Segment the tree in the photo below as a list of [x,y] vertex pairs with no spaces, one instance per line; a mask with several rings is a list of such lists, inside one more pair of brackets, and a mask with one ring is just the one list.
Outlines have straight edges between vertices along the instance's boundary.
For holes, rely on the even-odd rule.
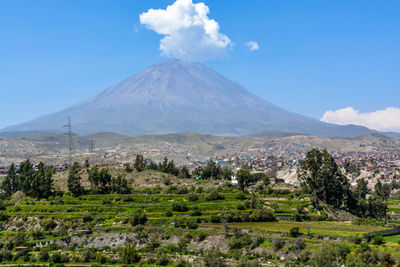
[[118,175],[117,178],[112,178],[111,181],[111,192],[121,194],[127,194],[131,191],[129,187],[128,188],[128,183],[125,177],[121,175]]
[[88,178],[91,185],[92,191],[95,193],[103,194],[108,193],[110,188],[111,176],[106,168],[104,168],[99,171],[96,165],[89,171],[89,175]]
[[[26,193],[30,196],[33,197],[40,199],[43,198],[47,198],[52,194],[53,188],[53,181],[52,177],[53,173],[52,169],[49,167],[45,167],[43,163],[41,162],[40,161],[37,171],[29,172],[31,175],[29,181],[26,181],[26,185],[30,185],[30,187]],[[29,177],[25,177],[26,180]]]
[[355,196],[359,199],[366,199],[367,194],[370,194],[370,190],[368,188],[368,180],[367,182],[364,178],[357,180],[357,185],[354,191]]
[[122,249],[121,258],[123,263],[128,264],[134,264],[140,261],[140,256],[136,251],[135,246],[133,245],[128,244]]
[[147,217],[143,209],[136,209],[133,213],[131,219],[130,217],[130,221],[132,225],[132,226],[141,225],[147,222]]
[[82,187],[81,182],[81,177],[80,175],[81,167],[78,162],[74,162],[69,172],[68,179],[68,189],[72,194],[72,195],[76,197],[84,194],[85,193],[85,189]]
[[241,169],[237,172],[236,177],[237,175],[238,184],[242,191],[244,192],[245,188],[256,183],[257,181],[257,177],[251,174],[249,170],[245,169]]
[[198,167],[197,167],[192,171],[192,175],[197,178],[197,177],[201,176],[201,169]]
[[16,173],[14,164],[11,165],[8,174],[5,179],[0,186],[7,196],[9,196],[19,190],[23,191],[26,195],[40,199],[41,198],[48,198],[52,194],[53,190],[53,180],[52,178],[53,172],[51,167],[46,167],[41,161],[38,165],[37,169],[35,170],[29,160],[21,162],[19,168]]
[[341,206],[346,198],[350,190],[350,185],[346,177],[341,172],[332,156],[324,149],[322,152],[316,149],[313,149],[306,153],[306,159],[300,162],[300,167],[298,173],[298,177],[306,191],[314,194],[319,201],[322,201],[337,208]]
[[181,178],[190,178],[190,174],[186,166],[183,166],[180,171],[178,176]]
[[13,194],[19,190],[17,174],[16,175],[15,166],[13,162],[9,167],[7,175],[0,185],[0,189],[3,190],[6,196],[6,197],[10,197]]
[[138,154],[136,157],[134,164],[134,168],[139,172],[140,172],[146,169],[147,163],[144,157],[142,156],[144,155]]
[[210,179],[208,178],[215,179],[221,179],[221,167],[216,165],[215,161],[210,158],[207,164],[202,172],[201,177],[204,179]]
[[161,172],[170,174],[176,176],[179,174],[179,169],[177,168],[176,167],[173,160],[170,161],[169,162],[167,157],[164,157],[163,161],[158,163],[158,170]]
[[231,171],[228,167],[225,167],[221,169],[221,178],[225,180],[231,180],[231,179],[233,175],[232,169]]

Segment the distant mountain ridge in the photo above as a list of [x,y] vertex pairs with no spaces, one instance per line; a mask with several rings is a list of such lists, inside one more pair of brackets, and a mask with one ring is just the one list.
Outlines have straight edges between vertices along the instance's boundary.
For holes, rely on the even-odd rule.
[[57,112],[40,117],[31,121],[4,128],[0,132],[12,132],[16,133],[26,131],[60,132],[65,131],[62,127],[70,115],[73,126],[73,131],[80,135],[102,132],[114,132],[131,136],[135,136],[147,134],[160,134],[186,132],[194,132],[224,136],[242,136],[264,131],[275,131],[306,134],[329,137],[339,136],[350,137],[376,132],[364,127],[351,125],[341,126],[327,123],[287,111],[268,102],[254,95],[238,84],[227,79],[200,63],[190,63],[175,59],[171,59],[151,66],[139,73],[132,76],[88,99]]

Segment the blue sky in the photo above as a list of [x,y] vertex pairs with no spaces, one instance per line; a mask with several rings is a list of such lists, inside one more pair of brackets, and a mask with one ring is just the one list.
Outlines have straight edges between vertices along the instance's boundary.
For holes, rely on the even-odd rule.
[[[324,115],[325,119],[341,124],[351,117],[356,124],[363,124],[372,128],[400,130],[400,116],[396,117],[400,106],[400,1],[339,0],[335,1],[274,1],[270,0],[246,1],[215,1],[202,1],[209,9],[208,17],[219,24],[219,32],[230,39],[230,43],[225,50],[225,57],[208,59],[205,63],[223,75],[243,85],[250,91],[271,102],[288,110],[319,119]],[[140,22],[139,15],[152,9],[164,9],[175,1],[89,0],[26,1],[16,0],[0,0],[0,128],[28,120],[61,109],[91,96],[150,65],[165,59],[159,48],[160,40],[164,37]],[[259,49],[252,52],[246,44],[250,41],[258,42]],[[388,119],[383,126],[376,123]]]

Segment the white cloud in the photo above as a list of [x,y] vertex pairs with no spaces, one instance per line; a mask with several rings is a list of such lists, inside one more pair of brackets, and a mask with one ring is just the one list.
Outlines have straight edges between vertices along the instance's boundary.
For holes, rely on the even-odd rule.
[[367,127],[371,129],[382,131],[393,131],[400,132],[400,108],[390,107],[383,110],[379,110],[372,112],[361,113],[356,110],[352,107],[346,107],[348,108],[339,109],[335,111],[326,111],[320,120],[326,122],[333,123],[341,125],[350,124],[359,125]]
[[251,51],[255,51],[259,49],[259,46],[257,42],[253,41],[250,41],[246,43],[246,45]]
[[231,40],[225,35],[219,32],[219,24],[214,20],[208,18],[209,8],[203,3],[193,4],[192,0],[175,0],[177,1],[165,9],[150,9],[146,12],[140,14],[140,22],[150,29],[160,34],[165,36],[160,42],[160,49],[165,56],[171,56],[182,59],[194,61],[202,61],[219,57],[223,57],[227,55],[227,48],[231,46]]

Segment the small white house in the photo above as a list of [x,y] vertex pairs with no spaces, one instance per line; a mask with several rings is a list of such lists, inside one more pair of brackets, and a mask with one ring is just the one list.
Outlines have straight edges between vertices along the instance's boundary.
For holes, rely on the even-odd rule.
[[233,185],[237,185],[238,183],[237,177],[234,175],[231,177],[231,182]]

